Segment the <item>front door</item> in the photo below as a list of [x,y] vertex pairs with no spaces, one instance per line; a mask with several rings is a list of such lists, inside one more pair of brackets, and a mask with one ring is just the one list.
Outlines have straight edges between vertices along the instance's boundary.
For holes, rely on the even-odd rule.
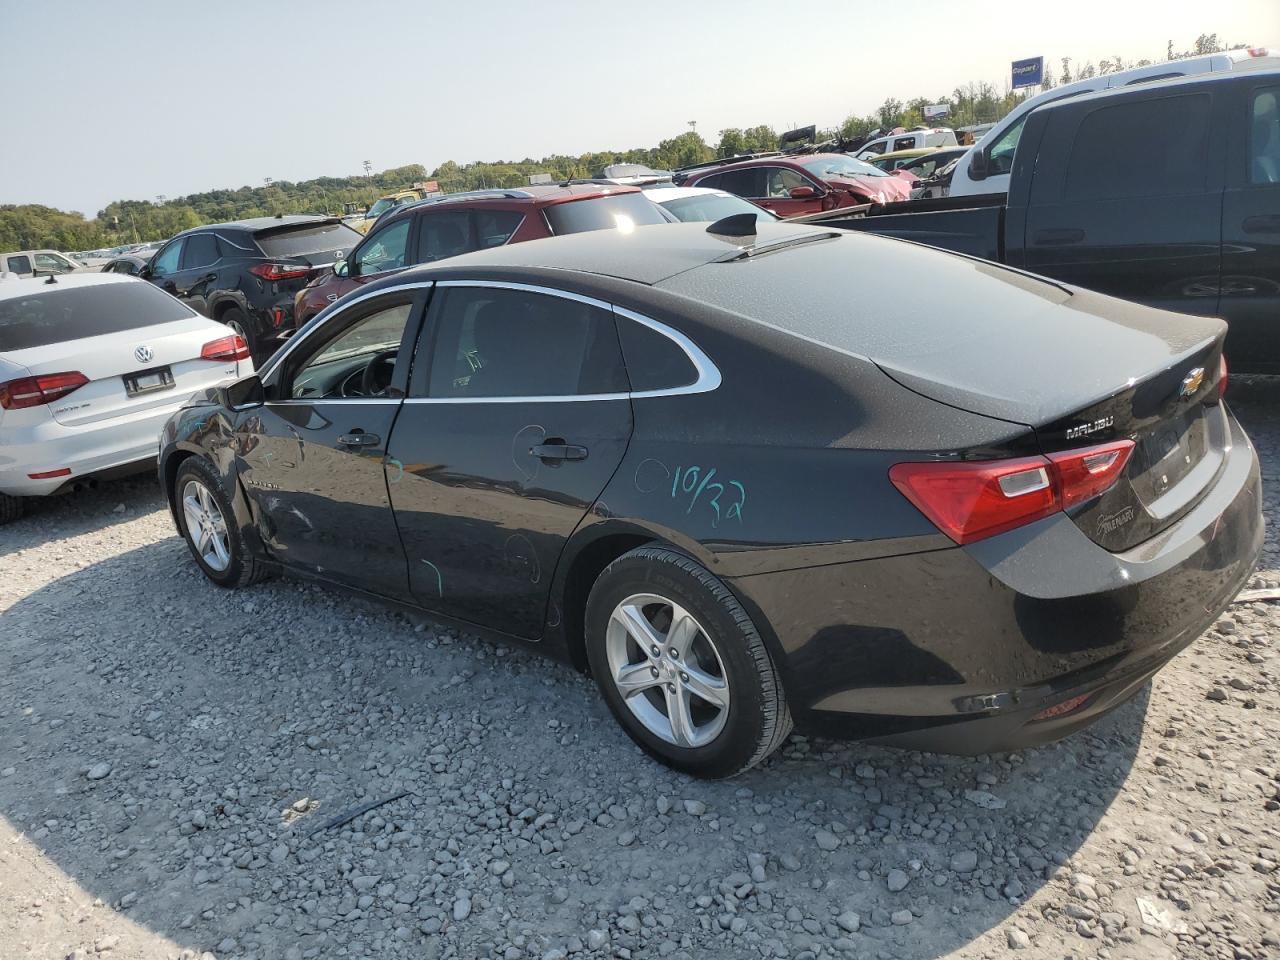
[[414,334],[406,332],[415,309],[413,291],[392,293],[346,308],[296,346],[264,381],[268,401],[263,407],[246,412],[238,425],[236,438],[243,482],[269,553],[284,564],[355,587],[398,598],[407,597],[405,562],[388,496],[384,458],[403,395]]
[[1273,83],[1247,87],[1247,101],[1232,109],[1237,126],[1230,143],[1241,146],[1243,155],[1232,157],[1223,209],[1223,243],[1222,290],[1219,313],[1230,324],[1225,345],[1229,364],[1241,371],[1280,373],[1280,85]]
[[217,279],[217,265],[220,255],[216,238],[213,233],[200,233],[187,236],[183,245],[180,270],[171,277],[177,296],[193,310],[205,316],[209,316],[208,296]]
[[548,617],[554,622],[559,612],[548,609],[548,589],[564,544],[618,467],[632,432],[631,404],[612,310],[605,306],[539,289],[439,283],[415,361],[411,389],[392,436],[388,474],[389,488],[409,566],[410,585],[416,599],[427,608],[526,638],[538,638]]
[[175,278],[181,269],[181,259],[185,238],[178,238],[165,245],[152,260],[148,268],[147,279],[171,295],[177,297],[178,289],[175,283]]
[[[783,218],[812,214],[822,211],[822,195],[826,193],[826,187],[820,187],[796,170],[785,167],[765,167],[764,172],[765,195],[753,201]],[[796,190],[806,195],[795,197],[791,193]]]

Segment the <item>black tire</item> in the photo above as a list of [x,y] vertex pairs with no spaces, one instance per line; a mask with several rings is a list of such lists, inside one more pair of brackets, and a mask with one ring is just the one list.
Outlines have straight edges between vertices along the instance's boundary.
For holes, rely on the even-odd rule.
[[23,498],[0,493],[0,525],[16,521],[24,514],[24,502]]
[[[251,550],[245,542],[230,502],[217,472],[204,458],[193,456],[183,461],[176,472],[173,491],[179,530],[199,568],[210,581],[219,586],[230,589],[244,587],[268,578],[272,572]],[[192,480],[201,484],[211,495],[226,523],[226,546],[229,559],[225,569],[220,570],[211,565],[200,552],[190,530],[184,505],[184,491]]]
[[[746,611],[722,582],[686,554],[658,547],[640,547],[618,558],[601,573],[592,589],[585,613],[586,647],[592,674],[616,719],[632,739],[651,756],[676,769],[703,778],[730,778],[764,760],[785,741],[793,726],[779,675],[764,643]],[[606,634],[613,611],[625,600],[635,594],[651,594],[677,601],[697,622],[715,650],[730,696],[724,725],[709,743],[699,746],[681,746],[655,735],[632,711],[615,685],[608,657]]]

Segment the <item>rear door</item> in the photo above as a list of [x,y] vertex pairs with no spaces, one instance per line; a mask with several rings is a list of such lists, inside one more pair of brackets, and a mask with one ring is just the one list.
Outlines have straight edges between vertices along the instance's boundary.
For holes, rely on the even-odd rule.
[[547,608],[549,584],[565,542],[615,472],[629,442],[633,417],[613,314],[607,305],[546,288],[450,281],[439,284],[416,356],[411,387],[389,448],[388,488],[407,555],[411,590],[419,603],[439,612],[530,639],[541,636],[546,619],[558,615]]
[[1213,92],[1203,89],[1091,101],[1054,108],[1036,154],[1024,233],[1025,262],[1018,265],[1059,280],[1166,309],[1209,315],[1216,313],[1220,291],[1224,154],[1220,110],[1215,110]]
[[255,506],[267,548],[279,562],[358,588],[401,599],[407,596],[405,561],[389,502],[383,461],[401,400],[414,334],[409,327],[415,304],[415,291],[396,291],[355,304],[337,313],[289,351],[265,379],[268,402],[243,414],[235,432],[243,484]]
[[1227,356],[1235,369],[1280,374],[1280,85],[1271,78],[1267,81],[1232,83],[1240,98],[1231,106],[1230,159],[1223,214],[1224,245],[1220,313],[1230,324],[1226,344]]

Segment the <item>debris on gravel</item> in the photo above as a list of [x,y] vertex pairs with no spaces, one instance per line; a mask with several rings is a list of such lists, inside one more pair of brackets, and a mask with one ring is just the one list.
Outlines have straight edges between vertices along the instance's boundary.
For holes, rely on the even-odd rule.
[[[767,763],[732,782],[698,782],[653,763],[617,728],[589,680],[528,650],[506,648],[315,585],[286,579],[227,594],[202,579],[175,533],[154,482],[145,477],[37,505],[0,533],[0,937],[5,956],[123,960],[363,960],[591,960],[595,958],[991,958],[1006,956],[1254,960],[1280,955],[1276,902],[1280,872],[1280,719],[1277,698],[1280,601],[1239,602],[1126,705],[1065,742],[1019,753],[961,758],[793,737]],[[1232,380],[1232,401],[1262,456],[1267,540],[1252,592],[1280,589],[1280,389]]]

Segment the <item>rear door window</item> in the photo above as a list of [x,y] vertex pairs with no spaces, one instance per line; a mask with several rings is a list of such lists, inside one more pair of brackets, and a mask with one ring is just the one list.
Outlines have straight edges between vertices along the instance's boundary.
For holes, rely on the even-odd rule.
[[0,300],[0,354],[95,336],[109,334],[194,317],[194,312],[152,284],[136,281],[124,281],[40,291],[23,297]]
[[1063,200],[1080,201],[1177,195],[1200,192],[1207,187],[1209,132],[1212,98],[1206,93],[1134,101],[1096,109],[1085,117],[1076,132],[1067,167]]
[[306,224],[283,230],[276,228],[255,238],[259,246],[268,257],[305,257],[322,254],[316,260],[326,262],[338,259],[334,254],[344,255],[362,239],[360,234],[339,222],[314,225]]
[[438,210],[420,214],[416,262],[427,263],[459,255],[475,249],[470,211],[456,210]]
[[912,136],[895,139],[893,146],[893,151],[913,149],[917,147],[916,139]]
[[719,188],[739,196],[759,198],[765,196],[765,183],[764,172],[762,168],[748,168],[727,171],[722,174]]
[[220,257],[217,241],[213,234],[205,233],[191,235],[186,238],[182,259],[182,269],[188,269],[208,266],[216,262]]
[[8,271],[20,274],[27,274],[32,272],[32,266],[30,257],[24,255],[22,256],[12,256],[8,258]]
[[1250,179],[1253,184],[1280,184],[1280,85],[1258,91],[1253,98],[1251,118],[1252,123],[1250,143]]
[[473,221],[475,245],[476,249],[486,249],[503,245],[509,241],[524,219],[523,214],[517,211],[477,209],[473,211]]
[[637,392],[676,389],[693,384],[698,378],[698,371],[684,350],[667,336],[644,324],[626,317],[618,317],[617,324],[631,388]]
[[431,359],[427,395],[434,398],[478,399],[506,397],[563,397],[627,392],[628,385],[612,311],[574,300],[519,290],[461,287],[444,289]]

